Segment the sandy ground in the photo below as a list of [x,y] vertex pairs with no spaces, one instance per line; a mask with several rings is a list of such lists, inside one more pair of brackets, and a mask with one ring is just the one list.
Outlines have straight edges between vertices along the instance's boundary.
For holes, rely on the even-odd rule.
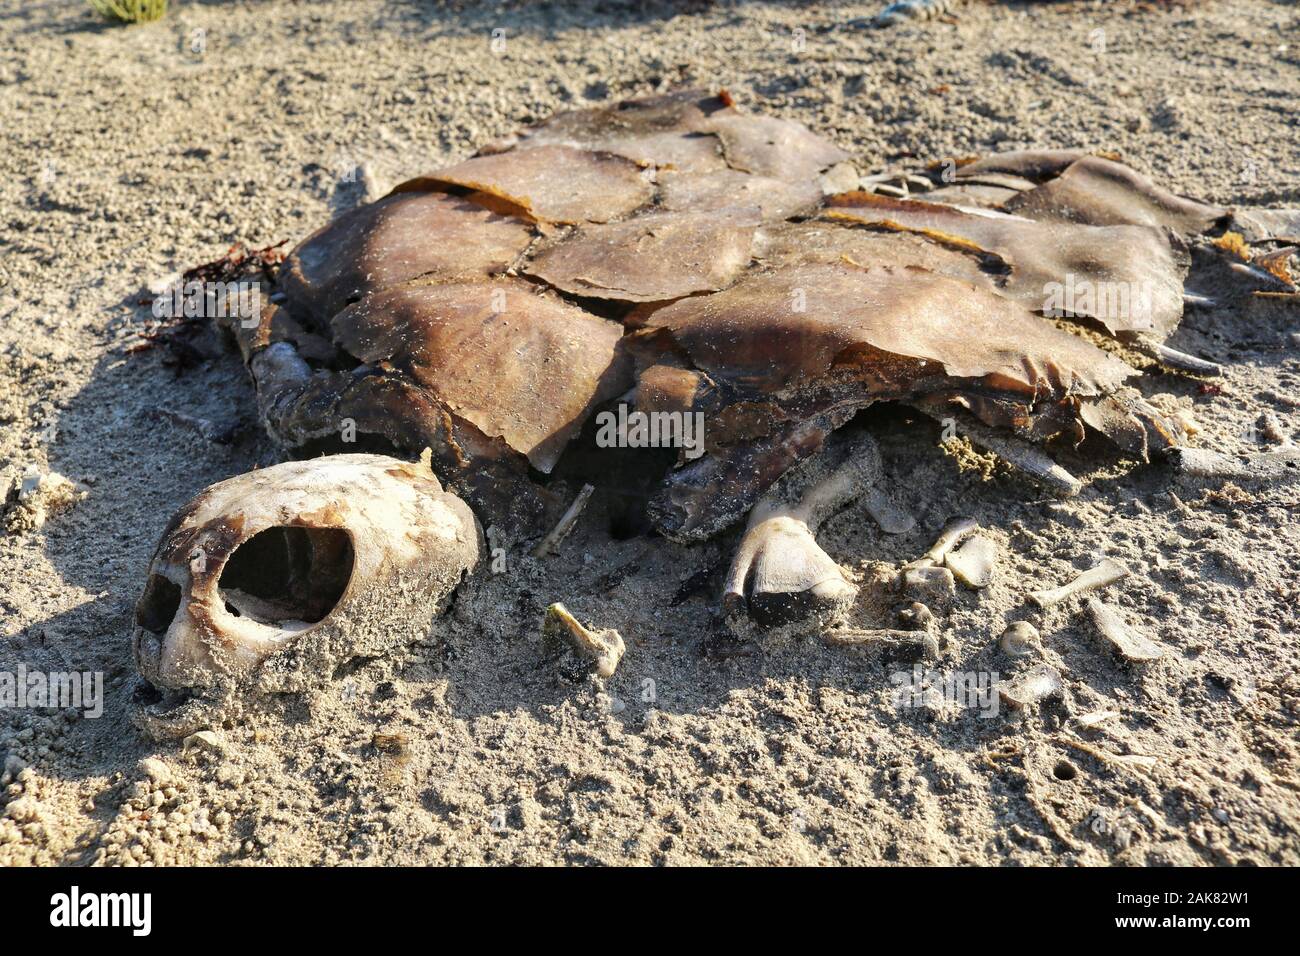
[[[507,863],[1294,864],[1300,861],[1295,483],[1189,486],[1162,465],[1066,457],[1093,485],[1064,504],[1010,474],[943,451],[936,427],[892,409],[871,416],[899,502],[919,519],[915,533],[888,538],[852,507],[825,526],[823,546],[865,581],[856,624],[893,624],[887,572],[922,553],[950,515],[974,514],[1000,547],[998,580],[984,592],[963,591],[939,622],[945,671],[1013,676],[1042,661],[1063,673],[1063,700],[990,717],[960,706],[896,707],[895,680],[911,666],[794,633],[735,642],[712,613],[718,582],[674,605],[682,580],[726,557],[734,536],[689,551],[656,539],[611,540],[595,507],[555,559],[509,555],[508,573],[481,580],[458,601],[446,638],[361,668],[279,712],[215,730],[207,748],[151,744],[130,725],[132,610],[150,553],[169,515],[204,485],[275,460],[274,448],[251,427],[225,447],[149,413],[157,406],[222,421],[251,417],[254,400],[236,357],[220,351],[180,374],[154,353],[128,354],[149,311],[138,304],[150,281],[221,254],[233,241],[297,240],[338,208],[559,109],[693,82],[729,88],[740,102],[802,121],[854,152],[860,168],[1033,145],[1113,149],[1175,189],[1224,203],[1300,204],[1300,9],[1268,0],[1165,6],[1125,2],[964,5],[955,21],[878,32],[845,26],[877,5],[509,3],[462,10],[403,2],[180,2],[159,25],[105,26],[75,2],[0,1],[0,463],[6,482],[34,467],[82,483],[86,497],[35,531],[17,525],[0,538],[0,668],[103,671],[107,702],[98,720],[28,709],[0,711],[0,863]],[[1153,370],[1141,387],[1155,401],[1194,413],[1203,445],[1232,453],[1300,438],[1300,363],[1293,306],[1191,313],[1173,344],[1230,365],[1221,389]],[[1032,611],[1026,592],[1063,581],[1104,555],[1134,569],[1106,598],[1167,651],[1158,664],[1128,667],[1102,648],[1078,603]],[[628,655],[606,688],[566,679],[538,642],[541,610],[555,599],[627,638]],[[1009,620],[1031,620],[1043,634],[1037,654],[1012,659],[996,643]],[[372,170],[367,184],[339,182],[359,162]],[[1078,719],[1101,710],[1115,714],[1089,730]]]

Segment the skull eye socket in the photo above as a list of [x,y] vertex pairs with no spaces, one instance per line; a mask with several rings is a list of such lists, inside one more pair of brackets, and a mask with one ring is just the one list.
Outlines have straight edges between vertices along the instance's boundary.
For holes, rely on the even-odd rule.
[[222,570],[218,585],[221,597],[230,613],[270,625],[313,624],[325,618],[333,610],[345,591],[353,571],[354,553],[350,535],[341,529],[277,526],[260,532],[238,547]]
[[179,608],[181,600],[181,588],[161,575],[153,574],[149,579],[145,591],[136,605],[136,621],[138,626],[155,634],[161,635],[167,631]]

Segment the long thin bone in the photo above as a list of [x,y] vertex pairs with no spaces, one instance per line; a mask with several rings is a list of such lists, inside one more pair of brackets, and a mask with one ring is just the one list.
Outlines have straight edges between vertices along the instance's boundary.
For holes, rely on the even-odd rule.
[[1040,608],[1047,608],[1067,600],[1072,597],[1113,583],[1125,577],[1129,572],[1128,568],[1120,562],[1107,558],[1094,567],[1080,574],[1072,581],[1058,588],[1031,592],[1029,596]]
[[910,568],[941,564],[946,556],[958,543],[978,529],[978,523],[971,517],[956,517],[947,523],[934,543],[926,553],[906,566]]
[[559,544],[572,530],[585,508],[594,490],[593,486],[585,483],[578,495],[554,528],[536,547],[533,552],[534,557],[541,558],[552,552]]
[[[960,432],[974,444],[998,456],[1017,469],[1062,496],[1069,497],[1077,495],[1082,489],[1083,483],[1043,452],[1023,441],[996,432],[963,415]],[[936,407],[919,404],[913,406],[942,424],[944,419],[953,417]]]
[[1167,367],[1195,374],[1217,377],[1222,377],[1224,373],[1223,366],[1177,350],[1147,337],[1139,336],[1133,340],[1134,346]]

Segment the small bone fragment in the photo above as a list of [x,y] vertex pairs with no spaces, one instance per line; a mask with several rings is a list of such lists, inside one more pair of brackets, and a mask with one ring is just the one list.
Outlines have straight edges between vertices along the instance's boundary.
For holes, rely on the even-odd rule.
[[947,555],[944,560],[946,565],[961,582],[971,588],[980,589],[987,587],[991,583],[998,552],[996,544],[990,539],[981,535],[976,535],[964,544]]
[[875,193],[901,199],[906,199],[909,195],[908,190],[904,187],[895,186],[888,183],[881,182],[873,184],[870,188]]
[[227,749],[227,743],[225,737],[220,732],[209,730],[203,730],[191,734],[185,737],[182,742],[182,751],[188,751],[195,748],[218,756],[223,755]]
[[1195,306],[1211,308],[1217,306],[1218,302],[1211,297],[1199,293],[1195,293],[1185,289],[1183,295],[1185,306]]
[[999,639],[999,648],[1009,656],[1025,656],[1035,652],[1039,644],[1040,636],[1036,628],[1030,623],[1023,621],[1017,621],[1009,625]]
[[1076,595],[1111,584],[1123,578],[1129,573],[1127,567],[1117,561],[1107,558],[1094,567],[1082,573],[1069,583],[1058,588],[1031,592],[1030,597],[1040,608],[1047,608],[1064,601]]
[[1147,662],[1156,660],[1163,656],[1163,650],[1151,640],[1129,628],[1119,613],[1093,596],[1087,599],[1088,610],[1099,633],[1124,659],[1135,662]]
[[911,630],[926,630],[934,620],[933,614],[927,605],[918,601],[912,601],[909,605],[898,612],[899,620]]
[[952,572],[945,567],[931,566],[923,566],[905,569],[902,575],[902,591],[908,597],[918,602],[943,608],[950,605],[955,595],[955,580]]
[[978,529],[978,524],[973,518],[959,517],[950,520],[928,551],[920,558],[910,563],[907,568],[941,564],[950,550],[965,538]]
[[1260,435],[1270,443],[1285,445],[1291,444],[1289,436],[1281,422],[1273,412],[1266,410],[1260,414],[1257,420]]
[[1195,374],[1222,378],[1225,369],[1220,365],[1174,349],[1165,344],[1140,335],[1132,342],[1138,349],[1167,367]]
[[[84,488],[55,472],[41,473],[37,468],[30,468],[23,475],[14,500],[4,515],[4,529],[13,535],[38,531],[49,518],[67,510],[86,497],[87,493]],[[0,499],[0,509],[4,508],[5,502]]]
[[1121,716],[1118,711],[1103,709],[1092,711],[1074,718],[1074,720],[1079,727],[1083,729],[1091,729],[1099,725],[1108,720]]
[[576,619],[560,602],[548,606],[543,624],[543,638],[562,639],[580,658],[592,662],[597,676],[607,678],[613,675],[625,651],[625,644],[617,629],[604,629],[593,632]]
[[1039,664],[1008,682],[1000,682],[997,686],[1000,698],[1012,708],[1019,709],[1049,698],[1060,697],[1063,693],[1063,685],[1059,673],[1048,664]]
[[1229,268],[1241,274],[1256,280],[1267,286],[1287,292],[1294,292],[1296,287],[1281,277],[1270,272],[1252,263],[1236,262],[1229,262]]
[[594,486],[585,483],[578,495],[551,532],[537,545],[533,552],[534,557],[540,558],[554,552],[563,539],[572,531],[594,491]]
[[1040,450],[1025,442],[990,431],[981,430],[977,432],[969,431],[965,433],[972,443],[999,456],[1017,469],[1049,488],[1065,497],[1073,497],[1082,490],[1082,482]]
[[1180,473],[1191,478],[1273,481],[1288,478],[1300,478],[1300,449],[1292,448],[1233,457],[1207,449],[1181,448],[1169,451],[1171,461]]
[[934,636],[922,631],[891,629],[870,629],[842,628],[824,632],[824,639],[828,645],[843,647],[864,647],[903,657],[910,660],[933,659],[939,657],[939,646]]

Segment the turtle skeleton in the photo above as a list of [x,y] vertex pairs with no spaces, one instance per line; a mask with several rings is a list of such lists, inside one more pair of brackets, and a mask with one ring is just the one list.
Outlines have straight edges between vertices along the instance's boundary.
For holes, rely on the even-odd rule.
[[[1080,441],[1092,431],[1139,458],[1182,444],[1182,428],[1125,387],[1138,373],[1121,359],[1042,316],[1045,287],[1053,282],[1132,283],[1150,291],[1150,310],[1137,318],[1091,303],[1065,313],[1110,335],[1163,342],[1181,319],[1189,240],[1234,221],[1232,211],[1176,197],[1114,161],[1063,151],[1003,154],[963,164],[918,200],[863,192],[846,152],[793,121],[742,112],[727,95],[688,90],[558,115],[453,165],[421,176],[325,225],[288,254],[256,321],[216,320],[236,340],[256,387],[261,421],[292,461],[217,485],[227,513],[211,517],[205,571],[187,576],[176,541],[203,507],[188,505],[161,541],[137,612],[136,655],[142,674],[156,687],[213,689],[281,670],[285,648],[328,634],[368,582],[353,575],[337,608],[294,623],[282,640],[241,638],[238,628],[286,628],[278,611],[217,586],[265,517],[241,517],[240,482],[255,482],[259,507],[272,508],[277,480],[285,483],[278,514],[284,527],[319,528],[329,500],[350,501],[349,472],[377,468],[405,483],[428,480],[430,500],[455,502],[454,559],[440,558],[430,605],[439,607],[477,558],[475,514],[507,537],[539,536],[565,505],[546,475],[590,481],[631,473],[652,526],[674,541],[699,541],[750,518],[723,593],[727,609],[749,608],[756,617],[840,613],[857,591],[815,541],[818,520],[867,491],[883,524],[893,524],[870,436],[834,433],[877,400],[909,403],[928,411],[961,410],[998,436],[990,441],[1014,458],[1015,439]],[[704,454],[639,453],[593,441],[594,421],[624,404],[648,414],[703,416]],[[333,538],[294,532],[265,554],[268,567],[328,569]],[[404,556],[401,529],[346,507],[328,526]],[[1293,227],[1285,211],[1235,214],[1263,242]],[[440,508],[413,511],[411,532],[438,541]],[[1067,487],[1073,479],[1039,453],[1021,458],[1040,475]],[[183,609],[201,605],[215,610],[200,622]],[[224,601],[244,623],[218,620]]]

